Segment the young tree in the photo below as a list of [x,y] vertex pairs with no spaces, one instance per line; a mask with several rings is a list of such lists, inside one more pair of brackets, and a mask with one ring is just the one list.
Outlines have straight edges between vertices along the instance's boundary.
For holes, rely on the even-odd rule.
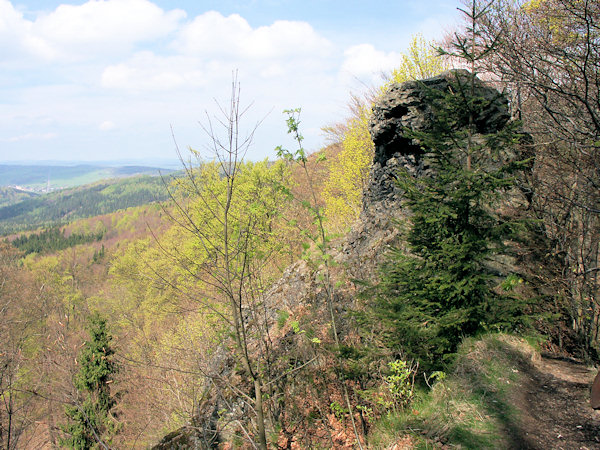
[[[312,246],[316,247],[316,258],[307,258],[312,262],[313,270],[320,272],[319,277],[321,284],[325,291],[327,308],[329,315],[329,325],[331,329],[331,333],[335,347],[334,351],[336,355],[341,351],[341,338],[338,329],[339,314],[335,308],[336,290],[331,268],[335,265],[330,253],[331,237],[325,225],[326,219],[323,208],[318,199],[314,180],[308,165],[308,156],[302,144],[304,139],[300,131],[300,118],[301,108],[283,111],[287,116],[288,134],[292,135],[297,147],[293,152],[280,146],[276,148],[277,156],[293,164],[297,164],[301,169],[308,188],[309,199],[298,199],[306,209],[316,226],[314,234],[307,230],[303,230],[310,243],[305,244],[308,250]],[[341,374],[340,367],[335,367],[336,373],[341,383],[344,399],[358,447],[362,450],[363,448],[354,415],[354,410],[350,401],[349,389]]]
[[374,147],[368,129],[368,123],[371,116],[370,103],[362,103],[356,99],[352,116],[346,122],[339,141],[340,150],[330,164],[330,171],[323,190],[323,196],[326,204],[325,215],[330,223],[327,227],[333,231],[340,231],[349,226],[359,215],[361,209],[362,193],[368,182],[369,168],[373,158]]
[[[190,244],[176,249],[165,249],[177,264],[182,274],[196,284],[196,301],[204,312],[220,318],[220,322],[231,338],[231,353],[235,360],[236,373],[250,388],[251,394],[240,395],[245,391],[231,385],[225,377],[207,373],[213,384],[234,394],[244,405],[244,411],[251,411],[252,419],[236,417],[236,422],[243,427],[244,438],[255,440],[260,448],[267,449],[266,406],[263,399],[269,377],[270,337],[269,306],[264,304],[262,295],[268,285],[268,276],[271,264],[282,251],[283,243],[275,234],[288,195],[285,187],[289,172],[284,163],[250,163],[243,160],[252,143],[256,126],[243,136],[242,121],[247,111],[240,104],[240,86],[234,78],[229,108],[219,107],[221,114],[214,119],[207,115],[207,124],[203,127],[208,137],[208,147],[214,158],[214,162],[202,162],[199,152],[191,151],[198,164],[184,163],[185,177],[175,178],[171,192],[175,211],[169,214],[177,229],[190,237]],[[212,127],[214,120],[221,125],[220,129]]]
[[[386,325],[388,342],[395,348],[418,360],[422,369],[439,368],[444,358],[454,352],[463,336],[472,335],[494,323],[513,320],[510,315],[517,305],[512,298],[501,297],[494,289],[492,273],[486,264],[492,255],[502,250],[504,240],[511,234],[511,226],[493,211],[505,192],[514,185],[513,173],[522,165],[517,162],[518,123],[507,122],[507,113],[498,130],[488,130],[489,126],[481,119],[493,104],[506,108],[500,96],[490,97],[476,75],[478,63],[491,48],[480,41],[478,23],[483,12],[474,1],[465,13],[470,21],[467,36],[455,39],[452,56],[466,61],[473,71],[453,71],[446,76],[447,86],[440,90],[421,85],[432,118],[428,129],[421,131],[405,130],[405,136],[420,144],[426,172],[417,177],[406,171],[399,174],[399,186],[404,193],[406,205],[412,213],[406,239],[410,253],[396,248],[382,268],[375,309],[376,317]],[[501,311],[507,314],[502,317],[496,315]]]
[[[492,255],[502,249],[502,240],[510,235],[510,227],[491,211],[503,194],[515,181],[509,176],[516,166],[506,161],[495,168],[491,162],[494,158],[505,159],[503,153],[515,143],[514,127],[509,126],[497,133],[477,137],[477,144],[467,142],[475,137],[467,132],[465,124],[456,130],[457,114],[465,106],[459,94],[447,93],[430,99],[436,118],[430,131],[411,135],[420,142],[430,171],[428,176],[414,177],[405,172],[399,175],[399,184],[405,195],[406,205],[412,212],[410,228],[406,235],[411,254],[396,248],[382,269],[382,278],[376,303],[377,317],[389,325],[389,337],[393,347],[403,349],[409,356],[418,360],[422,369],[438,367],[444,356],[453,353],[463,336],[472,335],[498,321],[493,312],[498,312],[497,303],[506,300],[493,290],[492,274],[486,265]],[[465,90],[469,82],[468,78],[456,82]]]
[[441,57],[436,47],[435,42],[426,40],[420,33],[413,36],[413,37],[406,52],[401,55],[401,60],[399,66],[392,70],[388,80],[381,89],[384,91],[389,87],[390,83],[399,83],[407,81],[426,79],[437,75],[447,70],[451,67],[451,63],[447,58]]
[[116,404],[116,398],[111,393],[110,384],[114,381],[114,377],[118,371],[118,367],[114,359],[114,350],[111,345],[111,337],[106,327],[106,321],[98,314],[94,314],[89,318],[88,329],[90,338],[84,345],[78,358],[79,370],[74,377],[74,385],[77,391],[77,396],[73,405],[65,406],[65,412],[70,422],[62,427],[65,437],[61,439],[61,445],[74,449],[109,448],[110,439],[117,432],[117,424],[111,412]]
[[27,446],[23,437],[33,428],[38,418],[34,411],[39,407],[34,392],[39,387],[35,356],[39,351],[38,337],[41,314],[37,306],[31,279],[27,275],[25,271],[19,268],[19,261],[23,254],[6,242],[0,242],[0,444],[0,448],[10,450]]

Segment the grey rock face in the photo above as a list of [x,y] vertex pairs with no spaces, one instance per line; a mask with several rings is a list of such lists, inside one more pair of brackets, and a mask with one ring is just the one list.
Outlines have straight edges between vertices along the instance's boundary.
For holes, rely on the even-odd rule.
[[[375,272],[375,268],[386,246],[402,244],[398,240],[398,228],[393,222],[403,222],[411,213],[403,206],[403,195],[396,183],[398,171],[404,170],[413,176],[427,175],[428,164],[418,143],[405,136],[407,130],[426,131],[431,128],[433,115],[429,99],[432,92],[446,93],[451,89],[471,89],[469,72],[465,70],[453,70],[425,80],[392,84],[388,91],[373,105],[373,115],[369,125],[375,148],[374,160],[370,172],[368,185],[363,195],[363,206],[359,221],[355,225],[342,246],[339,260],[345,262],[353,276],[370,278]],[[510,118],[507,99],[495,89],[486,85],[478,79],[474,79],[475,96],[481,99],[481,112],[474,118],[475,132],[482,134],[493,133],[506,125]],[[458,119],[458,126],[469,124],[466,116],[463,123]]]
[[[384,165],[395,153],[408,154],[420,154],[420,148],[404,136],[405,130],[424,131],[428,129],[431,123],[432,115],[431,108],[427,100],[428,91],[448,92],[450,88],[470,90],[470,81],[469,72],[461,69],[448,71],[435,77],[419,81],[411,81],[399,84],[393,84],[377,103],[373,106],[373,115],[370,125],[370,130],[375,146],[375,155],[374,162]],[[477,78],[474,80],[475,96],[481,98],[484,106],[478,115],[473,119],[478,133],[491,133],[503,127],[509,119],[508,102],[497,90],[486,85]]]
[[197,429],[192,426],[185,426],[177,430],[168,434],[156,445],[151,450],[207,450],[214,447],[206,443],[208,442],[202,439]]
[[[395,174],[400,167],[415,175],[422,175],[427,166],[422,160],[422,151],[418,143],[405,136],[407,130],[418,131],[427,131],[431,126],[433,112],[427,98],[431,91],[447,92],[451,89],[459,89],[471,90],[469,71],[460,69],[448,71],[435,77],[419,81],[411,81],[392,85],[373,107],[373,114],[370,124],[370,130],[375,146],[375,154],[368,187],[363,198],[363,209],[367,211],[374,202],[397,202],[399,195],[395,183]],[[482,107],[480,113],[473,119],[477,133],[492,133],[502,128],[509,120],[508,100],[495,89],[486,85],[476,77],[474,81],[475,95],[481,99]],[[464,121],[461,125],[467,125],[468,117]]]

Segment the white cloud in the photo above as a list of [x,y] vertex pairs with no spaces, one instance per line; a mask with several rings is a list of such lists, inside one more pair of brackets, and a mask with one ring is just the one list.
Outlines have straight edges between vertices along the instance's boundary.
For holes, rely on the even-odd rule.
[[103,121],[98,127],[99,130],[102,131],[109,131],[115,128],[116,127],[115,123],[109,120],[105,121]]
[[260,72],[261,77],[266,78],[274,78],[279,77],[285,75],[285,71],[284,67],[280,64],[275,63],[264,67]]
[[183,28],[175,44],[175,48],[183,53],[200,55],[204,57],[231,57],[254,60],[259,59],[288,58],[302,56],[322,57],[330,53],[333,45],[326,39],[322,37],[306,22],[292,21],[277,21],[270,25],[253,29],[244,18],[235,14],[226,17],[215,11],[209,11],[197,17]]
[[176,9],[166,12],[148,0],[90,0],[81,5],[72,5],[62,4],[53,11],[39,16],[33,21],[26,20],[21,13],[16,10],[8,0],[0,0],[0,48],[10,44],[26,50],[29,54],[49,60],[72,60],[91,59],[100,54],[111,55],[117,52],[126,52],[135,44],[163,38],[176,30],[186,15],[184,11]]
[[154,4],[146,0],[90,0],[82,5],[60,5],[54,12],[35,21],[35,28],[40,34],[58,45],[69,46],[75,42],[79,46],[87,46],[91,44],[116,45],[126,45],[136,42],[162,37],[175,30],[180,20],[186,16],[185,12],[181,10],[166,12]]
[[160,56],[148,51],[135,54],[128,62],[108,66],[104,70],[101,77],[101,83],[104,88],[111,88],[124,89],[134,91],[146,90],[155,91],[165,91],[185,87],[197,87],[204,84],[204,72],[201,68],[201,62],[193,58],[177,56]]
[[226,17],[215,11],[209,11],[197,17],[183,28],[179,34],[179,37],[175,44],[175,48],[181,52],[191,54],[200,54],[204,56],[230,56],[235,53],[242,40],[252,33],[252,29],[246,20],[236,14]]
[[371,82],[379,78],[381,73],[393,69],[398,63],[400,59],[400,54],[393,52],[387,53],[376,49],[372,44],[360,44],[348,48],[344,53],[345,58],[341,69],[344,76],[356,77],[360,79],[367,79]]
[[32,23],[24,19],[23,15],[13,7],[10,1],[6,0],[0,0],[0,51],[2,54],[4,62],[10,59],[21,59],[24,54],[44,54],[48,52],[43,42],[37,37],[32,34]]
[[14,8],[10,1],[6,0],[0,0],[0,37],[3,41],[12,34],[21,37],[28,32],[29,23],[24,19],[22,14]]
[[210,11],[199,16],[183,27],[171,47],[172,55],[164,56],[148,51],[139,52],[126,61],[107,66],[102,73],[101,81],[102,87],[132,90],[156,90],[163,91],[184,88],[194,88],[210,86],[211,82],[220,83],[231,77],[231,70],[236,69],[254,78],[269,79],[289,77],[290,84],[307,74],[321,74],[332,69],[333,44],[321,36],[306,22],[277,21],[270,25],[254,29],[241,16],[234,14],[226,17],[217,12]]
[[[6,148],[56,149],[60,152],[77,148],[113,149],[117,157],[126,147],[131,153],[145,147],[169,154],[172,147],[169,125],[173,125],[183,145],[195,145],[203,138],[197,124],[205,110],[212,111],[215,107],[213,98],[226,102],[233,69],[238,69],[244,99],[254,104],[250,112],[260,120],[271,111],[257,134],[257,148],[266,155],[277,144],[287,142],[284,117],[280,112],[286,108],[303,107],[303,131],[307,148],[315,149],[322,142],[319,127],[345,113],[348,92],[355,77],[374,82],[381,70],[388,70],[397,63],[397,54],[380,51],[381,47],[366,44],[349,46],[365,40],[338,41],[337,36],[328,39],[307,22],[282,20],[254,27],[244,17],[234,14],[228,16],[210,11],[188,19],[183,11],[162,9],[150,0],[79,0],[80,5],[64,4],[44,14],[24,15],[7,0],[0,1],[0,69],[5,71],[3,77],[12,83],[5,88],[9,98],[0,104],[0,138]],[[56,138],[41,145],[36,140]]]
[[251,57],[265,58],[298,56],[321,57],[325,57],[329,55],[333,47],[329,41],[322,37],[306,22],[276,21],[271,26],[258,28],[252,34],[248,40],[244,42],[243,51]]

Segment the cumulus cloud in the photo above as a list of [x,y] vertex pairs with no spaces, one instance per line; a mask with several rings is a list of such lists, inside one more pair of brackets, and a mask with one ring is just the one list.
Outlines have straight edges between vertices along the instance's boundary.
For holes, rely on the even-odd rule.
[[188,24],[180,31],[179,36],[173,47],[178,51],[190,54],[201,54],[205,56],[212,56],[216,55],[221,56],[230,56],[240,44],[244,38],[252,33],[252,29],[246,20],[237,14],[233,14],[226,17],[215,11],[210,11],[196,17],[192,22]]
[[267,59],[308,55],[319,57],[325,56],[331,51],[332,45],[328,40],[322,37],[306,22],[294,21],[277,21],[268,26],[264,26],[253,29],[244,18],[235,14],[226,17],[215,11],[209,11],[197,17],[182,29],[174,45],[178,51],[189,54],[199,54],[205,56],[226,56],[247,59]]
[[148,51],[136,53],[128,62],[111,65],[105,68],[101,77],[101,83],[104,88],[111,88],[124,89],[133,91],[146,90],[153,90],[162,91],[175,89],[183,87],[197,87],[204,84],[204,72],[201,67],[201,61],[193,58],[178,56],[160,56]]
[[347,76],[356,77],[360,79],[367,79],[372,82],[379,77],[381,73],[391,70],[397,65],[400,59],[400,54],[393,52],[387,53],[376,49],[372,44],[360,44],[348,48],[344,53],[344,61],[342,65],[342,73]]
[[230,77],[234,68],[259,78],[296,77],[309,72],[319,73],[331,67],[329,60],[333,52],[333,44],[321,36],[306,22],[278,21],[269,26],[252,28],[245,19],[235,13],[227,17],[215,11],[210,11],[197,17],[182,27],[171,47],[172,55],[164,56],[148,51],[139,52],[126,61],[110,65],[104,69],[101,80],[102,87],[137,90],[167,90],[205,86],[212,81],[220,82]]
[[26,20],[13,6],[8,0],[0,0],[0,42],[6,44],[9,37],[12,44],[22,47],[32,55],[50,60],[58,59],[65,60],[93,58],[99,54],[109,55],[121,51],[126,51],[136,44],[164,37],[175,31],[186,16],[186,12],[176,9],[167,12],[148,0],[90,0],[81,5],[72,5],[62,4],[50,13],[40,15],[33,21]]
[[331,53],[333,46],[328,40],[318,34],[309,23],[298,21],[276,21],[270,25],[252,28],[244,18],[237,14],[225,16],[215,11],[208,11],[187,22],[185,12],[178,9],[165,11],[149,0],[90,0],[80,5],[61,4],[53,11],[39,15],[33,20],[28,20],[7,0],[0,0],[0,50],[12,50],[14,55],[24,53],[50,61],[77,61],[96,58],[101,55],[111,57],[128,53],[137,45],[163,39],[176,54],[185,54],[203,58],[254,60],[301,57],[325,57]]
[[32,29],[32,22],[25,20],[22,13],[16,10],[9,0],[0,0],[0,53],[1,51],[5,62],[10,59],[21,59],[24,54],[43,55],[49,52],[46,44],[38,37],[33,34]]
[[[0,68],[12,84],[5,89],[10,95],[10,102],[0,103],[0,141],[13,143],[59,137],[47,131],[58,131],[62,147],[82,136],[98,145],[115,135],[107,131],[117,128],[126,136],[126,130],[136,130],[135,140],[145,136],[150,144],[156,146],[156,137],[164,125],[166,139],[170,139],[169,124],[173,124],[184,130],[189,126],[189,143],[195,138],[197,112],[210,108],[214,98],[226,99],[233,69],[238,69],[244,95],[252,99],[258,115],[274,111],[262,124],[266,128],[264,149],[270,148],[274,133],[281,132],[283,141],[287,137],[279,111],[292,107],[302,107],[306,114],[303,123],[308,146],[320,141],[320,126],[344,111],[348,92],[355,77],[373,83],[382,71],[389,70],[397,64],[398,54],[385,52],[369,44],[354,45],[345,50],[333,37],[329,40],[309,23],[301,21],[278,20],[262,26],[252,26],[243,16],[210,11],[188,18],[184,11],[163,9],[150,0],[81,0],[79,5],[63,4],[50,11],[30,15],[21,13],[15,0],[0,0]],[[27,115],[30,111],[53,118],[53,123],[34,123],[17,115]],[[39,147],[60,146],[51,141]]]

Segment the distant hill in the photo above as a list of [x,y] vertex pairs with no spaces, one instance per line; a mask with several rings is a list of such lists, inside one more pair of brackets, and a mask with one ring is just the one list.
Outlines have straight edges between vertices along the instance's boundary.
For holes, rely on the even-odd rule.
[[99,165],[87,164],[68,166],[46,165],[0,165],[0,186],[12,186],[39,192],[46,191],[48,186],[53,190],[68,188],[89,184],[97,181],[139,175],[158,175],[159,171],[169,174],[172,170],[137,165],[113,167]]
[[39,196],[39,194],[34,192],[20,190],[15,188],[9,187],[4,187],[0,186],[0,207],[14,204],[24,200],[34,198]]
[[[0,207],[0,236],[28,229],[34,229],[42,226],[46,227],[69,222],[76,219],[111,213],[118,210],[141,205],[156,201],[166,200],[168,196],[163,180],[159,177],[146,175],[98,182],[92,184],[41,195],[26,193],[23,200]],[[27,199],[27,194],[32,195]]]

